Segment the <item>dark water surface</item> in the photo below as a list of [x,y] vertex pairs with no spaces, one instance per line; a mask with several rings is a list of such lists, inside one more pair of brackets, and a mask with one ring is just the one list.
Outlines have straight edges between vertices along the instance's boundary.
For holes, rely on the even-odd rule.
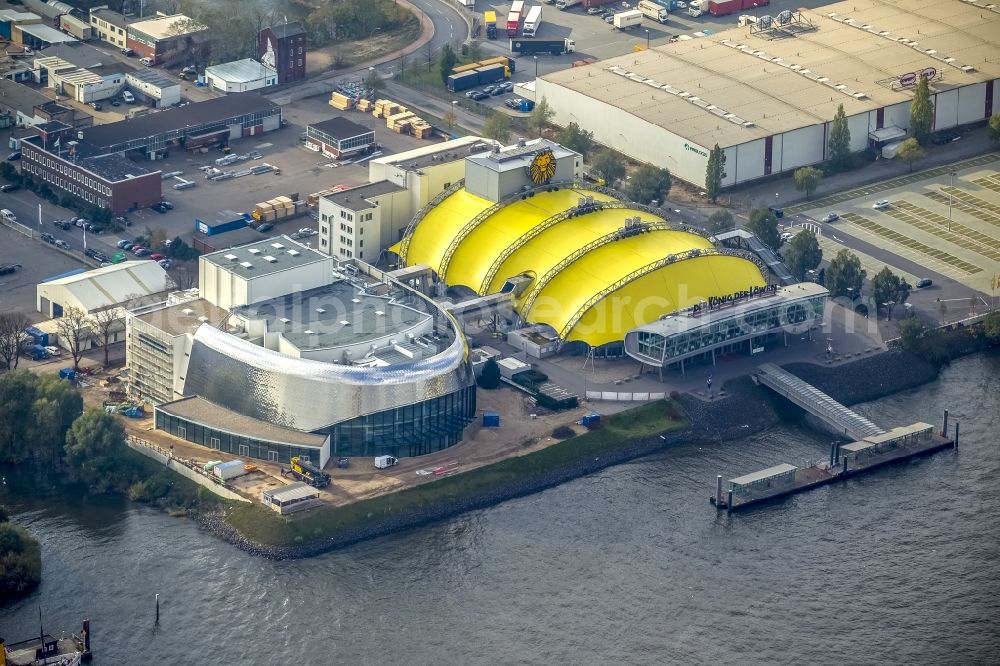
[[[717,472],[728,478],[784,461],[798,464],[827,456],[830,439],[790,425],[739,442],[678,448],[492,508],[308,560],[277,562],[255,559],[203,533],[189,520],[177,519],[122,501],[82,499],[65,491],[42,499],[23,496],[13,478],[0,491],[0,499],[42,542],[45,579],[36,595],[0,611],[0,636],[21,639],[37,631],[38,603],[44,608],[46,630],[76,629],[84,616],[92,619],[96,664],[552,664],[997,663],[1000,645],[994,619],[1000,608],[1000,523],[996,516],[996,489],[1000,471],[1000,354],[956,361],[935,383],[859,407],[883,426],[937,421],[946,406],[962,425],[961,447],[734,515],[716,514],[708,502]],[[154,593],[162,595],[161,626],[153,627]]]

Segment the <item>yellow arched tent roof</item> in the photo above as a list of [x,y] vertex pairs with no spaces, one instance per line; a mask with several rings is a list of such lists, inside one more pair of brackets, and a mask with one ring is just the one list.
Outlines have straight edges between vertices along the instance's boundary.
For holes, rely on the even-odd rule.
[[[661,218],[629,208],[606,208],[551,224],[539,232],[538,227],[554,216],[575,206],[581,196],[589,194],[597,201],[614,200],[605,194],[569,189],[538,193],[532,197],[505,205],[460,238],[461,232],[468,222],[494,204],[459,189],[423,218],[412,235],[406,258],[408,265],[423,263],[431,266],[448,285],[464,285],[481,294],[497,292],[508,277],[525,274],[534,278],[515,305],[524,320],[548,324],[568,340],[579,340],[595,346],[624,339],[626,331],[653,321],[667,313],[686,308],[712,296],[723,296],[766,283],[757,266],[743,258],[713,254],[714,248],[705,238],[691,233],[665,228]],[[660,226],[649,232],[613,240],[613,234],[635,216]],[[441,274],[448,246],[459,238],[454,254]],[[655,265],[672,254],[679,258],[668,265]],[[705,255],[683,259],[694,249],[705,251]]]

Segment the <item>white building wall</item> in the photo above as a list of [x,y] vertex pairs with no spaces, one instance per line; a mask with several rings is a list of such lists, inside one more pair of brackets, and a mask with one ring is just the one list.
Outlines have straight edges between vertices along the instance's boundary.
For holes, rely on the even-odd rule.
[[[723,179],[724,186],[764,177],[765,151],[766,143],[765,139],[756,139],[756,140],[725,149],[727,157],[726,168],[727,178]],[[702,184],[704,181],[705,167],[702,171]],[[705,159],[705,166],[707,169],[707,159]]]
[[104,79],[98,83],[88,84],[77,87],[77,100],[86,103],[108,99],[118,94],[124,88],[124,79],[121,75]]
[[824,160],[825,156],[824,148],[826,136],[824,123],[794,130],[775,136],[772,151],[772,173],[778,173],[793,170],[803,166],[815,164]]
[[[329,284],[332,278],[333,264],[331,258],[323,261],[318,261],[259,276],[245,281],[246,287],[245,294],[241,293],[236,294],[237,298],[241,298],[243,302],[234,302],[232,306],[246,305],[285,295],[291,292],[302,291]],[[262,266],[268,264],[260,255],[252,261]]]
[[163,87],[144,81],[127,73],[124,81],[129,87],[143,95],[160,101],[158,106],[165,107],[171,106],[181,101],[181,88],[180,84]]
[[[868,134],[870,129],[874,129],[874,124],[869,128],[869,113],[865,113],[847,117],[847,122],[851,137],[850,148],[852,152],[864,151],[868,145]],[[827,136],[829,136],[829,126],[832,125],[832,120],[828,125]]]
[[931,96],[931,100],[935,107],[933,129],[938,130],[953,127],[957,124],[956,121],[958,113],[958,95],[959,89],[942,92]]
[[908,131],[910,127],[910,101],[885,107],[883,127],[890,127],[894,126]]
[[[982,83],[964,87],[958,90],[958,101],[956,115],[956,124],[964,124],[979,121],[986,117],[985,107],[986,103],[986,83]],[[998,88],[995,82],[994,87],[995,92]]]

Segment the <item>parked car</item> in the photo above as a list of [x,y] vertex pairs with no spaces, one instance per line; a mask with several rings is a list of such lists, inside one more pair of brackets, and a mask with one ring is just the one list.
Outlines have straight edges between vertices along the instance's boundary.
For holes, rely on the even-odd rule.
[[491,95],[496,87],[493,85],[488,85],[482,89],[482,92],[487,95]]
[[125,103],[130,105],[135,103],[136,99],[131,92],[126,90],[122,92],[122,99]]
[[123,239],[124,240],[119,240],[117,243],[117,247],[121,249],[125,249],[133,244],[131,241]]
[[780,239],[782,243],[786,242],[792,239],[794,235],[795,234],[793,234],[789,232],[785,232],[780,235]]
[[271,231],[273,228],[273,224],[265,223],[257,227],[257,231],[261,233],[265,233]]
[[597,7],[592,7],[587,10],[587,14],[594,15],[599,14],[603,11],[601,8]]
[[134,251],[135,257],[147,257],[152,253],[146,248],[140,248]]
[[610,24],[614,22],[614,18],[613,15],[609,14],[604,16],[604,20],[605,22]]
[[102,106],[100,103],[96,102],[92,102],[88,104],[88,105],[97,111],[101,111],[102,110]]
[[69,250],[71,246],[67,242],[60,239],[58,239],[54,241],[54,245],[63,249]]
[[168,212],[169,209],[164,206],[162,202],[158,202],[150,206],[150,209],[160,214],[164,214]]
[[159,261],[166,258],[166,256],[160,253],[158,253],[154,252],[149,255],[149,259],[156,261]]
[[56,239],[50,233],[43,232],[40,236],[41,240],[48,243],[53,244]]
[[507,91],[504,85],[502,84],[494,87],[491,93],[490,92],[491,96],[497,96],[505,94]]
[[827,223],[831,223],[839,220],[839,214],[832,212],[830,212],[821,219],[822,222]]
[[926,288],[932,286],[933,284],[932,280],[928,278],[921,278],[916,283],[916,288]]
[[961,138],[959,131],[953,128],[952,129],[942,130],[933,134],[931,138],[932,143],[936,145],[944,145]]
[[158,261],[158,264],[165,270],[169,269],[172,265],[172,264],[171,260],[167,259],[163,259]]
[[54,220],[53,222],[54,226],[58,227],[64,230],[70,230],[73,226],[71,222],[64,220]]
[[891,205],[889,201],[884,199],[876,201],[873,205],[872,208],[876,210],[884,210],[890,208]]
[[466,98],[474,98],[472,97],[478,93],[478,91],[476,90],[470,90],[465,93]]
[[159,202],[161,206],[168,210],[170,210],[174,209],[174,205],[171,202],[164,200],[160,202]]
[[114,107],[119,107],[121,103],[117,98],[112,98],[110,104]]
[[19,190],[21,187],[21,185],[16,183],[6,183],[0,187],[0,192],[9,192]]
[[315,233],[317,233],[311,228],[302,228],[298,230],[298,233],[302,235],[311,235]]
[[8,161],[12,161],[19,160],[21,157],[21,151],[18,150],[13,152],[8,155],[7,159]]
[[480,101],[488,98],[489,96],[488,94],[482,91],[475,91],[471,96],[472,100]]
[[514,84],[512,82],[508,81],[504,83],[503,82],[502,86],[505,92],[512,92]]
[[130,57],[135,55],[135,53],[132,49],[128,48],[122,48],[121,50],[120,48],[120,53],[125,56]]
[[519,110],[522,100],[521,98],[510,98],[504,101],[504,105],[514,110]]
[[773,206],[768,206],[768,210],[772,212],[777,219],[782,219],[784,215],[784,212],[782,208]]

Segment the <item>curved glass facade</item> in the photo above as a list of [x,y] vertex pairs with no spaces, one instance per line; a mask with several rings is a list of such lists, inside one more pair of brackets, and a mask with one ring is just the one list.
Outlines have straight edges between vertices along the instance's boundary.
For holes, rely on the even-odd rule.
[[418,403],[394,408],[352,419],[319,431],[330,434],[331,456],[369,456],[390,455],[401,457],[424,455],[453,446],[461,440],[464,427],[472,421],[476,412],[476,386],[470,386],[455,392]]

